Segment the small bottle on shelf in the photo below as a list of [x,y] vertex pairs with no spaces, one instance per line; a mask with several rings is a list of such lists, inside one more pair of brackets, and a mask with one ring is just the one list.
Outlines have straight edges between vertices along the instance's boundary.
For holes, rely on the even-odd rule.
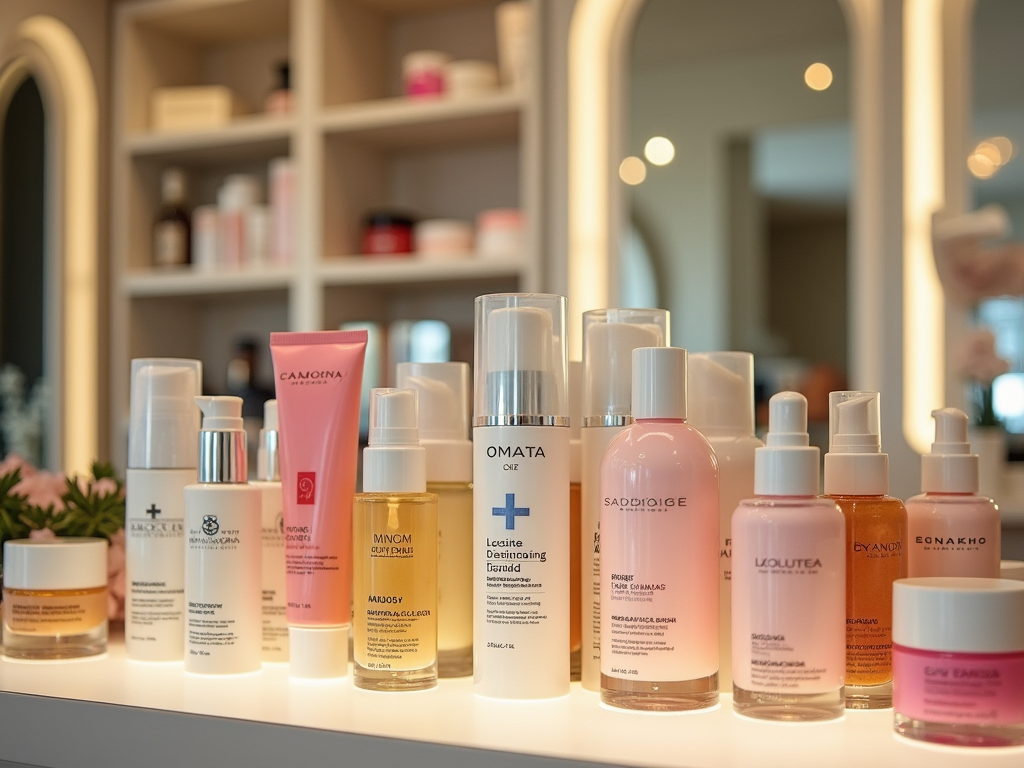
[[177,267],[186,266],[191,263],[191,218],[185,206],[186,198],[186,179],[183,169],[172,167],[164,170],[161,179],[161,205],[154,224],[153,263],[155,267]]
[[264,111],[270,115],[286,115],[292,112],[292,95],[290,85],[290,65],[288,61],[276,63],[274,70],[276,75],[274,88],[267,94],[264,104]]

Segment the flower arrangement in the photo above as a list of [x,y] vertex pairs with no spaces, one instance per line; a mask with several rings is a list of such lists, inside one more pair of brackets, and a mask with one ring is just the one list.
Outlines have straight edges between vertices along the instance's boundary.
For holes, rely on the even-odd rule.
[[994,412],[992,394],[992,381],[1009,370],[1009,363],[997,355],[995,347],[995,338],[992,332],[986,329],[974,329],[965,334],[957,351],[956,365],[958,373],[974,383],[975,417],[977,426],[998,426],[999,422]]
[[[37,469],[17,454],[9,454],[0,464],[0,545],[8,539],[94,536],[108,539],[108,614],[111,619],[123,619],[125,590],[125,535],[124,531],[125,511],[124,488],[111,465],[97,462],[91,466],[92,477],[66,476]],[[2,550],[0,550],[0,581],[2,581]]]

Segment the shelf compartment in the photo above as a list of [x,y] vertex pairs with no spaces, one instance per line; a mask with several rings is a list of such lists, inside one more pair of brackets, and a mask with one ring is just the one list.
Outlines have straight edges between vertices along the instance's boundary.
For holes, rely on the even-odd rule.
[[328,286],[383,285],[392,286],[413,285],[425,282],[438,283],[458,283],[505,278],[519,279],[524,268],[519,260],[494,260],[471,257],[454,260],[428,260],[415,257],[400,257],[357,256],[353,257],[333,257],[325,259],[319,267],[321,279]]
[[170,270],[136,270],[126,273],[121,280],[121,290],[126,296],[134,298],[151,297],[182,297],[230,295],[290,289],[294,276],[293,269],[274,268],[231,271],[200,271],[188,269]]
[[188,132],[142,133],[128,136],[125,143],[129,152],[134,158],[147,158],[176,163],[227,163],[269,158],[289,154],[291,141],[296,124],[293,117],[270,117],[256,115],[241,118],[215,130]]
[[502,91],[491,95],[470,99],[439,98],[426,100],[398,98],[356,103],[327,110],[321,119],[321,127],[326,134],[341,134],[354,141],[373,146],[395,149],[410,149],[514,139],[518,139],[523,98],[518,92]]

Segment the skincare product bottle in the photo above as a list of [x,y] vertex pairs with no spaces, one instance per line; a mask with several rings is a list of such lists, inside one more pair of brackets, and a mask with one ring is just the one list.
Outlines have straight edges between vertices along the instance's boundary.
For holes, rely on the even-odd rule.
[[204,674],[236,674],[260,670],[262,641],[261,588],[261,490],[247,483],[246,439],[241,415],[242,399],[232,396],[195,398],[204,415],[200,435],[198,483],[184,489],[186,539],[185,568],[186,633],[185,672]]
[[907,514],[902,501],[888,496],[888,456],[881,452],[879,398],[878,392],[841,391],[830,393],[830,441],[824,464],[824,494],[836,502],[846,518],[846,707],[854,709],[878,709],[892,706],[891,632],[892,628],[892,582],[906,576]]
[[1003,579],[935,577],[900,579],[893,586],[893,631],[894,723],[897,734],[944,745],[976,747],[1003,747],[1024,745],[1024,582]]
[[569,541],[569,441],[566,369],[566,298],[547,294],[496,294],[476,298],[474,458],[474,691],[483,696],[512,699],[552,698],[569,693]]
[[600,635],[600,517],[602,505],[600,490],[600,463],[610,441],[632,422],[631,410],[632,350],[638,347],[667,345],[669,338],[668,311],[656,309],[600,309],[583,313],[583,427],[581,431],[581,549],[580,578],[581,600],[581,683],[583,688],[598,692],[601,686]]
[[469,438],[469,412],[470,370],[468,364],[460,362],[443,363],[401,363],[397,365],[397,386],[417,390],[419,405],[419,427],[420,443],[426,451],[426,491],[438,495],[438,606],[437,621],[438,677],[467,677],[473,670],[473,550],[472,546],[473,526],[472,444]]
[[289,660],[284,536],[282,483],[280,478],[277,400],[267,400],[264,405],[264,422],[259,434],[256,481],[251,484],[260,490],[261,497],[262,581],[262,661],[285,662]]
[[157,267],[182,267],[191,263],[191,218],[185,206],[186,196],[186,179],[183,169],[171,167],[164,170],[161,179],[161,192],[162,200],[153,231],[153,264]]
[[741,502],[732,519],[732,638],[734,711],[760,719],[800,722],[841,718],[845,709],[844,684],[846,659],[845,586],[845,518],[835,502],[819,497],[820,449],[809,445],[806,398],[796,392],[781,392],[770,398],[767,446],[755,450],[755,497]]
[[[734,511],[741,501],[754,495],[754,452],[764,444],[755,436],[754,395],[754,356],[745,352],[713,352],[690,355],[688,362],[688,423],[702,433],[714,449],[719,466],[720,488],[720,540],[719,553],[720,575],[720,658],[719,681],[720,690],[732,690],[731,576],[732,550],[731,523]],[[817,481],[813,493],[818,494]]]
[[579,681],[581,677],[581,570],[581,506],[582,502],[581,451],[582,413],[583,365],[581,361],[570,361],[568,370],[570,426],[569,504],[570,520],[569,544],[570,580],[570,680]]
[[126,551],[125,645],[127,658],[138,661],[181,661],[184,654],[185,619],[184,600],[184,488],[195,481],[198,464],[199,414],[194,398],[201,393],[202,369],[199,360],[149,358],[131,361],[130,419],[125,517]]
[[277,62],[274,68],[275,78],[275,83],[273,88],[267,95],[264,102],[264,111],[271,115],[288,115],[292,110],[292,95],[290,83],[290,65],[288,61]]
[[419,443],[416,390],[406,389],[377,389],[371,391],[369,444],[363,452],[363,492],[355,495],[353,510],[354,640],[354,681],[357,687],[381,691],[410,691],[434,687],[437,682],[438,536],[437,515],[438,496],[426,491],[426,451]]
[[1000,578],[1001,524],[999,509],[991,499],[977,495],[979,457],[971,453],[968,441],[968,416],[954,407],[932,411],[935,422],[935,438],[930,454],[922,456],[922,494],[909,499],[906,504],[908,519],[908,574],[910,578],[941,576],[962,577]]
[[107,557],[108,543],[106,539],[85,537],[58,537],[47,539],[16,539],[5,542],[3,548],[2,642],[4,655],[9,658],[39,660],[80,658],[104,653],[107,649],[108,629],[107,609],[108,597]]
[[601,698],[604,703],[621,708],[655,711],[692,710],[711,706],[718,702],[719,623],[718,568],[719,507],[718,469],[713,450],[705,438],[686,422],[686,350],[656,347],[633,350],[632,414],[636,422],[611,440],[601,464]]

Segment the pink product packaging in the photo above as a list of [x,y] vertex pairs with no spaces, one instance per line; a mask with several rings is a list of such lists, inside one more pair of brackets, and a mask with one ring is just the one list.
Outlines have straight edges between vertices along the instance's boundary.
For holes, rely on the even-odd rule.
[[1024,744],[1024,583],[1001,579],[934,577],[896,580],[893,590],[893,697],[895,730],[904,736],[925,741],[963,746],[1008,746]]
[[409,97],[419,98],[439,96],[445,92],[445,67],[451,59],[449,55],[442,52],[430,50],[408,52],[403,58],[403,71],[405,95]]
[[272,333],[270,344],[274,367],[281,448],[280,458],[282,483],[291,675],[310,678],[338,677],[347,674],[348,629],[351,621],[352,565],[351,517],[356,478],[361,384],[367,337],[366,331],[330,331],[305,333]]

